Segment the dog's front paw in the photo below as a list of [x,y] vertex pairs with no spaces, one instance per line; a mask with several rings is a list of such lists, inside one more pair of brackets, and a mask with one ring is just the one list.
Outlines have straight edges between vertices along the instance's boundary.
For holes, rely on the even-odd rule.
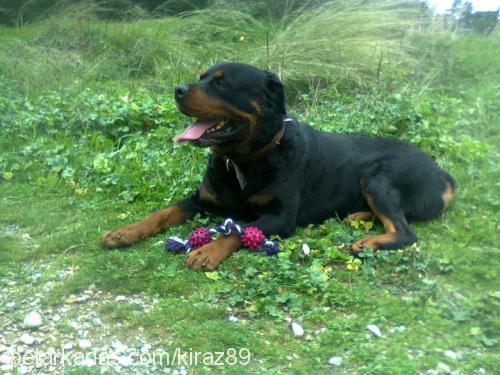
[[101,242],[103,246],[109,248],[113,248],[126,247],[131,245],[143,237],[142,233],[137,226],[137,225],[133,224],[128,226],[104,233],[101,238]]
[[216,269],[219,264],[228,256],[224,250],[220,248],[218,248],[216,242],[212,242],[198,249],[191,251],[186,257],[184,261],[185,266],[194,270],[212,271]]

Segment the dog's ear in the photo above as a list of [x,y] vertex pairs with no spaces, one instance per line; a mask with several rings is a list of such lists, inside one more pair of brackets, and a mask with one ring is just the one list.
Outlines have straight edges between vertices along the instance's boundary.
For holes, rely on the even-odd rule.
[[286,116],[285,99],[284,89],[282,84],[278,77],[274,73],[266,72],[267,78],[266,88],[271,95],[274,104],[278,107],[282,114]]

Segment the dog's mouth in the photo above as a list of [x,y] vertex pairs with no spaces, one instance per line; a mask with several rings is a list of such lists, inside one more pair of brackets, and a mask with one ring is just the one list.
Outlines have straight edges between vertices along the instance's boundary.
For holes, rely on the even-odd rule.
[[183,133],[174,137],[173,141],[178,144],[187,141],[191,142],[200,146],[207,146],[224,142],[238,133],[242,129],[243,124],[237,120],[225,118],[227,119],[199,119],[194,123],[186,128]]

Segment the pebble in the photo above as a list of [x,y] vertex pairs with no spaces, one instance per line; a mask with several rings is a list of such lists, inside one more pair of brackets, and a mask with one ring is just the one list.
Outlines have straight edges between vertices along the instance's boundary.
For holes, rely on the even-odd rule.
[[77,296],[72,294],[73,295],[70,295],[67,299],[66,297],[65,303],[70,304],[74,304],[76,302]]
[[295,322],[292,322],[291,327],[292,330],[295,336],[300,337],[304,335],[304,331],[303,327],[299,324]]
[[117,356],[116,359],[117,363],[121,366],[124,367],[128,367],[132,366],[133,362],[133,360],[131,357],[127,356]]
[[381,332],[378,326],[370,324],[366,326],[367,330],[368,330],[374,335],[377,337],[379,337],[381,336]]
[[26,345],[31,345],[35,342],[35,338],[32,336],[26,333],[23,333],[19,339],[19,343],[20,342]]
[[128,348],[127,346],[122,344],[120,341],[116,340],[117,341],[113,341],[113,342],[111,345],[117,352],[122,353],[128,350]]
[[447,365],[445,363],[439,362],[436,367],[436,370],[439,372],[445,373],[447,374],[451,372],[451,368]]
[[460,358],[460,354],[451,350],[446,350],[444,353],[446,357],[451,358],[449,359],[455,360]]
[[90,340],[86,339],[80,339],[78,343],[79,348],[83,350],[88,349],[93,346]]
[[41,326],[42,324],[42,318],[41,316],[38,312],[32,311],[25,315],[22,326],[26,329],[35,329]]
[[122,295],[118,295],[115,299],[116,302],[122,302],[126,300],[126,297]]
[[92,367],[96,365],[96,361],[93,358],[87,357],[81,361],[81,365],[84,367]]
[[343,361],[342,357],[336,356],[335,357],[331,357],[328,362],[332,365],[338,367],[342,365]]
[[0,356],[0,364],[11,364],[12,362],[12,356],[10,355],[11,354],[5,353],[1,355]]
[[13,370],[13,365],[11,364],[5,364],[0,366],[0,371],[5,372],[9,372]]
[[239,321],[239,320],[236,316],[232,315],[230,315],[228,319],[230,322],[235,323]]
[[19,374],[23,375],[28,374],[32,371],[31,368],[23,365],[21,365],[18,370],[19,372]]
[[66,343],[61,347],[65,350],[71,350],[73,349],[73,345],[72,344],[68,342],[69,343]]
[[301,253],[306,256],[310,254],[310,248],[307,243],[304,243],[301,248]]

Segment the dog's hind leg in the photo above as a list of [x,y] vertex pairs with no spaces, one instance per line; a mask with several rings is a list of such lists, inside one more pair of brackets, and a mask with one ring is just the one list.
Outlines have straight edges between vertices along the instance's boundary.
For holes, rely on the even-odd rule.
[[401,198],[400,193],[393,185],[388,177],[383,174],[378,174],[367,177],[363,177],[361,181],[361,187],[362,193],[369,206],[378,219],[383,223],[386,233],[381,235],[366,237],[354,242],[350,246],[350,250],[354,252],[358,252],[365,248],[378,249],[396,249],[410,245],[417,241],[417,237],[409,226],[400,203]]

